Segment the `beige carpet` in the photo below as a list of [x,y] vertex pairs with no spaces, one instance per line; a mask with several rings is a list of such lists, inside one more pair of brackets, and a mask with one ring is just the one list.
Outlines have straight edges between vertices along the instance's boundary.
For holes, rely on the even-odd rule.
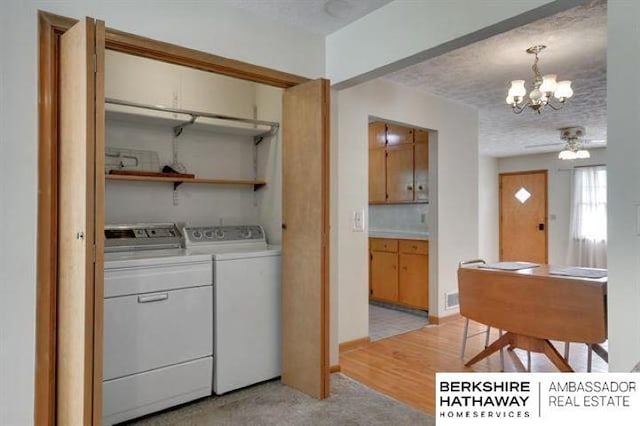
[[318,401],[281,384],[279,380],[271,381],[218,397],[211,397],[129,423],[133,425],[186,425],[193,426],[216,425],[378,425],[436,425],[433,417],[403,404],[348,378],[340,373],[332,374],[332,396],[324,401]]

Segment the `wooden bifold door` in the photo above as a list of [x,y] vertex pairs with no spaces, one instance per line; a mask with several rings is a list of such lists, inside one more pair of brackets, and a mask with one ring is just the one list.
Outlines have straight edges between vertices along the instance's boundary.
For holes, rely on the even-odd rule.
[[57,424],[66,425],[101,424],[102,350],[102,328],[103,268],[101,264],[103,250],[104,172],[104,109],[103,75],[104,69],[104,23],[86,17],[61,35],[60,47],[59,176],[58,252],[57,365]]

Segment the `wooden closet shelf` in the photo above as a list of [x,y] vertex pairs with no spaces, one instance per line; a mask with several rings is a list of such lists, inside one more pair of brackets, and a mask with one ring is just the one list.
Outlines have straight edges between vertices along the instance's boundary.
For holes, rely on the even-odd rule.
[[221,179],[192,178],[172,177],[140,176],[120,175],[109,175],[105,175],[107,180],[135,181],[158,182],[167,182],[174,183],[176,186],[183,183],[209,184],[220,185],[240,185],[253,186],[255,191],[265,186],[267,182],[260,180],[243,180]]

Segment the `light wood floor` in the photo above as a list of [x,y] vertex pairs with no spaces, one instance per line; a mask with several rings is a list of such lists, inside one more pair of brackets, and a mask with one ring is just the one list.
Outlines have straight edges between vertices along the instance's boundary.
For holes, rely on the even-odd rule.
[[[460,359],[460,352],[464,321],[460,319],[437,326],[432,326],[374,342],[354,350],[340,354],[341,371],[348,376],[368,386],[407,404],[433,415],[435,411],[435,372],[500,371],[499,352],[469,368],[464,366],[464,362],[469,359],[484,348],[484,335],[473,337],[468,342],[464,361]],[[586,371],[587,357],[586,344],[571,344],[569,362],[575,371]],[[505,351],[505,371],[523,371],[526,365],[526,351],[516,350],[512,352]],[[541,354],[532,353],[532,372],[557,372],[554,366]],[[592,372],[607,372],[607,364],[593,353]],[[470,335],[484,328],[472,322],[470,328]],[[556,343],[557,350],[564,354],[564,343]],[[492,341],[497,337],[497,330],[492,330]]]

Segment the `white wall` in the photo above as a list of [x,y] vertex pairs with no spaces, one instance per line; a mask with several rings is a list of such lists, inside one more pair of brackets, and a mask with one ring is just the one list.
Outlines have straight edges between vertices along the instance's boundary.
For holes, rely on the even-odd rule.
[[0,156],[2,191],[0,201],[1,220],[0,259],[1,282],[0,309],[2,313],[0,349],[0,425],[27,425],[33,422],[35,300],[37,181],[37,10],[41,9],[76,18],[87,15],[104,20],[110,27],[313,78],[324,75],[324,41],[322,37],[280,25],[269,25],[254,15],[225,6],[217,2],[188,1],[176,2],[159,2],[143,1],[117,2],[100,0],[36,1],[9,0],[2,2],[0,14],[2,18],[2,65],[4,88],[0,102],[3,110],[0,134],[3,140]]
[[[589,160],[566,161],[557,159],[557,153],[552,153],[500,158],[498,162],[498,173],[508,172],[538,170],[548,170],[548,249],[549,263],[556,265],[567,265],[567,251],[569,242],[571,197],[572,191],[572,172],[565,170],[576,166],[602,164],[606,164],[606,149],[590,149],[591,156]],[[497,187],[497,175],[496,177],[496,189]]]
[[[179,222],[194,226],[219,225],[221,220],[226,225],[250,223],[258,223],[258,207],[252,186],[191,185],[186,183],[177,189],[178,205],[173,206],[173,185],[169,183],[159,183],[116,181],[106,181],[106,205],[105,222],[111,224],[149,222]],[[254,150],[252,137],[226,135],[186,128],[179,138],[179,161],[186,167],[188,172],[203,178],[220,178],[252,180],[254,176],[253,160]],[[171,127],[108,121],[106,129],[107,147],[154,151],[158,153],[161,166],[172,163],[172,131]]]
[[640,238],[638,234],[638,206],[640,202],[640,145],[637,140],[640,133],[640,87],[635,83],[640,72],[640,57],[637,52],[640,48],[640,1],[609,1],[608,7],[607,87],[608,129],[607,161],[608,165],[608,258],[609,280],[608,291],[609,311],[609,371],[629,371],[640,359],[640,314],[638,308],[640,304]]
[[[339,184],[332,198],[337,209],[337,245],[341,253],[332,267],[337,268],[339,299],[339,341],[343,342],[368,336],[368,246],[366,233],[356,233],[351,231],[351,215],[353,210],[368,207],[368,118],[373,116],[437,131],[437,138],[430,138],[430,144],[436,144],[430,155],[435,153],[437,161],[437,175],[435,180],[430,178],[430,184],[437,182],[437,200],[430,205],[430,251],[437,251],[435,275],[430,278],[437,280],[437,288],[430,301],[430,314],[441,316],[455,313],[444,310],[444,293],[457,290],[456,268],[459,260],[478,256],[478,187],[476,182],[478,170],[478,115],[476,110],[438,97],[425,94],[381,80],[375,80],[370,82],[340,91],[337,95],[338,113],[337,134],[339,142],[332,160],[336,165]],[[434,217],[439,219],[433,224]]]
[[[460,39],[468,34],[482,29],[549,3],[549,0],[491,1],[477,1],[459,0],[437,1],[396,0],[328,36],[326,44],[326,73],[335,85],[382,68],[382,73],[374,73],[376,78],[386,73],[480,39],[515,27],[527,21],[517,20],[496,26],[491,32],[477,35],[466,40]],[[576,1],[561,1],[544,9],[532,12],[539,18],[572,4],[577,6]],[[383,69],[398,62],[399,67]],[[456,45],[443,45],[457,39]]]
[[478,189],[479,203],[478,211],[479,251],[479,258],[483,259],[489,262],[498,260],[499,256],[499,204],[498,159],[490,156],[479,156],[479,163]]

